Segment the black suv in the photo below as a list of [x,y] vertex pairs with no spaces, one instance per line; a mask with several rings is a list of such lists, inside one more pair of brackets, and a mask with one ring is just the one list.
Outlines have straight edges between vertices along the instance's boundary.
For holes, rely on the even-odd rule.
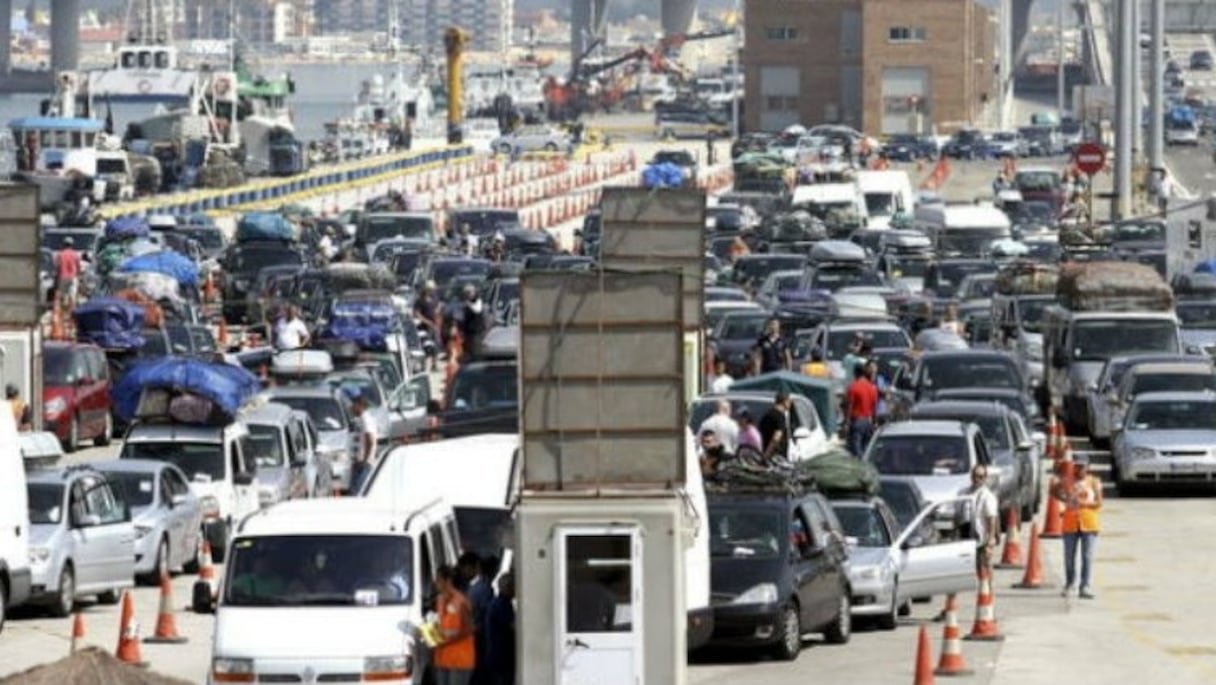
[[710,495],[708,501],[711,566],[711,600],[714,616],[714,628],[710,643],[718,646],[743,646],[770,649],[782,660],[797,658],[804,633],[822,632],[829,643],[844,644],[851,636],[851,592],[847,571],[847,551],[841,526],[825,497],[815,492],[792,494],[782,491],[732,489]]

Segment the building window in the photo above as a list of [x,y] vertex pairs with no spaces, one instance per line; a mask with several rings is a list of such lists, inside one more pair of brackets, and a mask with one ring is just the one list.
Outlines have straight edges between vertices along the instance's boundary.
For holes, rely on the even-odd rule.
[[765,97],[765,109],[768,111],[798,111],[798,98],[795,96],[789,96],[771,95]]
[[784,26],[782,27],[767,27],[765,30],[767,39],[774,41],[790,41],[797,40],[798,36],[797,28]]
[[889,42],[924,42],[926,39],[926,31],[924,27],[905,27],[896,26],[889,28]]

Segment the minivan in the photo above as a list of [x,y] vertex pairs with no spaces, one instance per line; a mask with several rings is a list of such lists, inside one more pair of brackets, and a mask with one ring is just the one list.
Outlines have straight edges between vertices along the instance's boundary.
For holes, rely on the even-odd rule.
[[74,452],[82,441],[92,440],[96,446],[109,445],[114,430],[111,409],[109,366],[104,351],[95,345],[71,342],[49,342],[43,342],[43,413],[45,429],[56,434],[67,452]]

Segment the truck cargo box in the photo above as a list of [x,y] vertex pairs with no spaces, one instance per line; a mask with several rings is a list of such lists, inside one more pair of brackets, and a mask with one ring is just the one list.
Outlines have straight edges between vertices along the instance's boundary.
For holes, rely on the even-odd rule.
[[1173,293],[1157,271],[1149,266],[1132,262],[1092,262],[1065,266],[1060,271],[1056,294],[1062,305],[1076,311],[1128,311],[1135,310],[1168,311],[1173,308]]

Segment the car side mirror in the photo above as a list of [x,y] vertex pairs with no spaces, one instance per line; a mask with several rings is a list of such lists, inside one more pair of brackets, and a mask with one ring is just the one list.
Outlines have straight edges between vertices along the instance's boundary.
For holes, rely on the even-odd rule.
[[246,486],[251,485],[254,481],[254,476],[252,472],[240,472],[233,475],[233,483],[236,485]]
[[185,493],[172,495],[169,502],[171,507],[176,507],[185,505],[189,500],[189,496]]
[[1033,450],[1036,444],[1032,441],[1025,441],[1017,444],[1017,450],[1020,452],[1029,452]]
[[73,528],[85,528],[99,526],[101,523],[101,519],[99,515],[95,514],[81,514],[74,517],[73,524]]
[[904,541],[901,546],[902,549],[907,550],[922,547],[925,545],[925,539],[919,534],[913,534]]

